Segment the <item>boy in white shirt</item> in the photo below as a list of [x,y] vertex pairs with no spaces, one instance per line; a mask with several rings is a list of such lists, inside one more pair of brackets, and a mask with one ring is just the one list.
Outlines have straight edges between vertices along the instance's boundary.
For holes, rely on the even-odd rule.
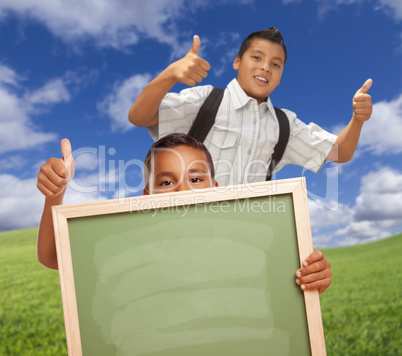
[[[252,33],[245,39],[233,64],[233,68],[238,71],[237,79],[232,80],[226,89],[214,123],[204,142],[213,157],[216,173],[216,180],[222,185],[245,183],[265,180],[274,148],[279,138],[279,129],[278,120],[269,96],[280,83],[287,56],[286,48],[281,34],[275,27]],[[173,132],[188,133],[201,106],[212,90],[212,86],[199,86],[187,89],[178,94],[168,92],[178,82],[193,86],[206,78],[210,65],[205,60],[199,57],[200,39],[194,35],[193,46],[186,56],[169,66],[144,88],[130,109],[129,120],[137,126],[147,127],[151,135],[155,140]],[[289,140],[283,156],[276,168],[276,172],[287,164],[296,164],[317,172],[327,159],[341,163],[349,161],[352,157],[356,148],[363,123],[370,118],[372,111],[371,97],[367,92],[373,83],[369,78],[353,97],[353,111],[352,118],[347,126],[338,137],[327,132],[315,124],[306,125],[296,117],[295,113],[283,109],[290,123]]]

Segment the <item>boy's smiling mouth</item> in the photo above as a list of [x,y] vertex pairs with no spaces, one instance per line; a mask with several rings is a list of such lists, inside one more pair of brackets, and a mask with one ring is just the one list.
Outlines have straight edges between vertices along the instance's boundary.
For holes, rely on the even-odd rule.
[[264,78],[259,76],[255,76],[254,78],[259,82],[268,83],[268,80]]

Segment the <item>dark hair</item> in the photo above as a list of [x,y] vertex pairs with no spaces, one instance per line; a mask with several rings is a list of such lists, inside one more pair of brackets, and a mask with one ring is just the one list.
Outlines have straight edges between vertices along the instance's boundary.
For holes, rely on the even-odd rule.
[[213,181],[215,175],[213,161],[210,153],[204,144],[198,141],[192,137],[186,134],[182,133],[173,133],[159,139],[152,145],[147,154],[144,161],[144,177],[146,190],[148,185],[148,173],[150,169],[150,165],[152,157],[159,150],[168,149],[168,148],[172,149],[179,146],[185,146],[200,150],[205,153],[211,176]]
[[287,59],[287,52],[283,37],[278,29],[273,27],[262,30],[254,32],[248,35],[241,45],[237,56],[241,59],[243,55],[247,50],[251,44],[254,39],[264,39],[281,45],[284,50],[285,54],[285,64]]

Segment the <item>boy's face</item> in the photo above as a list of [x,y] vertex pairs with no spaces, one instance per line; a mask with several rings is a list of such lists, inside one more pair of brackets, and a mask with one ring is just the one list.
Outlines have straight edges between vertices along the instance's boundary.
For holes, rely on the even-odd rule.
[[156,151],[151,158],[149,172],[148,190],[144,189],[143,194],[145,195],[196,189],[207,188],[218,185],[212,180],[207,158],[204,152],[198,149],[186,146],[178,146],[173,149],[169,148]]
[[241,59],[238,56],[234,61],[233,68],[238,71],[238,82],[247,95],[257,100],[259,104],[265,100],[275,89],[279,85],[282,76],[285,59],[285,52],[281,45],[268,40],[256,38],[252,42],[250,46],[244,53]]

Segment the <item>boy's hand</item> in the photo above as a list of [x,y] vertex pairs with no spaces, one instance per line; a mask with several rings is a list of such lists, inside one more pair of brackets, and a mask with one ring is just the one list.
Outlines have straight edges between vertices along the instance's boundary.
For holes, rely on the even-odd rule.
[[371,79],[368,79],[359,90],[355,93],[353,100],[353,118],[357,120],[362,122],[367,121],[370,117],[372,113],[372,101],[371,96],[367,93],[371,86],[373,82]]
[[55,198],[64,192],[68,183],[74,175],[74,163],[71,152],[71,145],[69,139],[63,139],[61,142],[61,149],[63,157],[62,159],[54,158],[50,158],[45,164],[41,166],[38,176],[37,186],[40,192],[47,198]]
[[303,267],[296,271],[296,277],[297,275],[296,283],[301,286],[301,289],[305,291],[314,289],[318,289],[319,293],[323,292],[329,287],[332,282],[332,272],[330,268],[330,263],[325,259],[323,254],[320,250],[316,250],[307,257],[303,263]]
[[171,74],[174,78],[176,82],[179,82],[193,87],[196,83],[200,83],[203,79],[207,77],[207,73],[210,69],[209,63],[197,55],[199,51],[200,45],[200,39],[196,34],[193,39],[193,43],[192,47],[185,57],[171,64],[168,68],[171,72]]

